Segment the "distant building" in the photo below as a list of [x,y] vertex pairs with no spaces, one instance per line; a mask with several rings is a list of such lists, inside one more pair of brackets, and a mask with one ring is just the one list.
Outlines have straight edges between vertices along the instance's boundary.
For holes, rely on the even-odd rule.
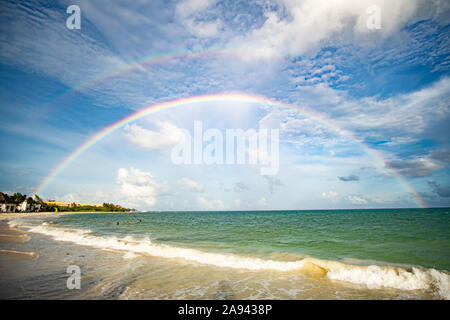
[[23,212],[28,212],[30,209],[30,205],[27,200],[25,200],[15,208],[18,209],[16,210]]
[[26,200],[24,200],[21,204],[16,207],[16,211],[17,210],[21,212],[39,212],[41,208],[41,204],[36,204],[30,203]]
[[0,211],[5,213],[11,213],[16,211],[16,204],[10,202],[8,195],[5,194],[0,192]]
[[11,213],[16,212],[16,204],[12,203],[4,203],[0,204],[0,211],[4,213]]

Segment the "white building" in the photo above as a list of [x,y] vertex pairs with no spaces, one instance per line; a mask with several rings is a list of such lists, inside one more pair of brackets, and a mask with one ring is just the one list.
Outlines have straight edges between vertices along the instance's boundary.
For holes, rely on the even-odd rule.
[[32,204],[27,202],[29,201],[25,200],[18,206],[17,205],[17,210],[21,212],[39,212],[41,208],[41,204]]
[[10,203],[4,203],[0,204],[0,211],[4,213],[12,213],[16,211],[16,204]]
[[17,206],[17,210],[21,212],[26,212],[30,211],[31,205],[30,203],[29,205],[27,200],[24,200],[21,204]]

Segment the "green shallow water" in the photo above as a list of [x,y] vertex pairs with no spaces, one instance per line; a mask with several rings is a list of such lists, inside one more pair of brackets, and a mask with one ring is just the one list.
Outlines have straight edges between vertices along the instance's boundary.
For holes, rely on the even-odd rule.
[[[179,212],[161,212],[90,214],[63,215],[57,218],[48,219],[49,223],[72,228],[92,230],[96,236],[131,236],[137,238],[148,237],[154,242],[199,249],[204,251],[230,253],[271,258],[284,256],[294,258],[288,254],[313,257],[329,260],[337,260],[352,259],[400,264],[416,265],[450,271],[450,208],[441,209],[388,209],[366,210],[279,211]],[[132,224],[125,224],[127,220]]]

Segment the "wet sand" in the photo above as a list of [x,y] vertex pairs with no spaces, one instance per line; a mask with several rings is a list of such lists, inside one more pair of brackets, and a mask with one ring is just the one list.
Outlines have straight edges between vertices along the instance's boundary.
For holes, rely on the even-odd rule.
[[27,235],[23,234],[0,234],[0,243],[23,243],[29,241],[30,239]]
[[36,213],[0,213],[0,261],[4,262],[22,260],[27,260],[32,259],[38,256],[35,252],[27,252],[14,249],[10,247],[10,244],[24,243],[30,240],[30,238],[27,234],[27,232],[19,229],[10,224],[9,222],[17,218],[34,216],[51,215],[80,214],[80,212],[40,212]]
[[8,221],[2,220],[0,223],[0,245],[2,245],[0,249],[0,260],[3,262],[11,260],[26,260],[35,258],[37,255],[33,252],[27,252],[15,250],[8,248],[4,248],[3,245],[26,242],[30,240],[25,231],[12,227],[8,223]]
[[8,250],[0,249],[0,261],[19,260],[28,260],[37,257],[37,254],[33,252],[28,252],[12,250]]
[[47,215],[52,214],[59,215],[68,214],[72,214],[85,213],[83,212],[47,212],[27,213],[21,213],[15,212],[17,213],[0,213],[0,220],[1,222],[5,220],[12,220],[17,218],[33,216]]

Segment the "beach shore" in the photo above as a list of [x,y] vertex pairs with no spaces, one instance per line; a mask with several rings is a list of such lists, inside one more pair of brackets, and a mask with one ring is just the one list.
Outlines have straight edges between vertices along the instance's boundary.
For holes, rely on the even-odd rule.
[[[30,213],[32,212],[24,213],[17,212],[15,213],[0,213],[0,245],[9,245],[11,244],[24,243],[30,240],[30,238],[26,231],[22,230],[10,225],[9,222],[19,218],[35,216],[54,215],[61,216],[61,215],[89,213],[109,213],[107,212],[42,212]],[[0,260],[4,262],[11,260],[26,260],[36,258],[37,254],[33,252],[27,252],[14,250],[10,250],[10,248],[5,248],[2,246],[0,248]]]
[[12,220],[17,218],[33,216],[45,215],[54,214],[62,215],[69,214],[91,213],[96,213],[94,212],[38,212],[34,213],[28,212],[30,213],[23,213],[17,212],[15,213],[0,213],[0,221],[8,220]]
[[0,223],[0,260],[4,263],[11,260],[25,260],[35,258],[36,254],[32,252],[27,252],[15,250],[11,250],[10,248],[4,248],[3,244],[4,245],[19,243],[23,243],[30,240],[25,231],[12,227],[9,225],[7,220],[3,219]]
[[26,231],[11,226],[8,222],[18,218],[25,217],[35,216],[50,215],[62,215],[74,213],[80,213],[78,212],[40,212],[36,213],[0,213],[0,245],[2,245],[0,248],[0,260],[3,262],[19,260],[28,260],[37,257],[37,254],[33,252],[28,252],[16,250],[11,250],[11,248],[6,248],[2,246],[4,245],[19,243],[24,243],[30,240],[30,237],[28,236]]

